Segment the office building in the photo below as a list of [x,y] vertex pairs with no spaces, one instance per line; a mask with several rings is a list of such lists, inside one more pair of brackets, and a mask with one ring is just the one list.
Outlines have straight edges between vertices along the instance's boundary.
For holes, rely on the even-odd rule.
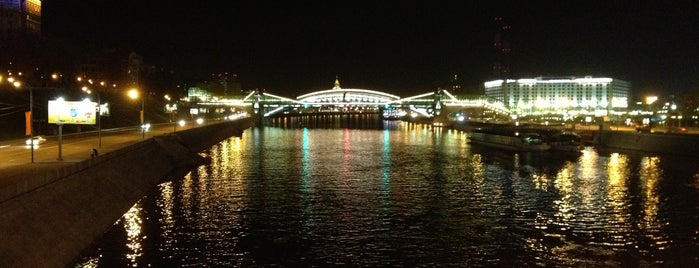
[[625,81],[611,78],[602,78],[586,76],[582,78],[570,77],[539,77],[527,79],[517,79],[497,80],[485,82],[485,95],[500,102],[514,114],[523,116],[528,115],[535,115],[552,114],[563,115],[564,118],[582,115],[589,116],[607,116],[617,112],[625,112],[628,108],[628,104],[631,94],[630,83]]

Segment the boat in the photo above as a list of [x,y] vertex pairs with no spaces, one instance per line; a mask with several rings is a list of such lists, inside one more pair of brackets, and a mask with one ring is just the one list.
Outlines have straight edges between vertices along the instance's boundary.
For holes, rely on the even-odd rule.
[[538,129],[537,133],[541,134],[545,142],[549,144],[551,148],[550,149],[551,151],[574,152],[580,152],[585,148],[582,144],[582,139],[580,135],[576,133],[571,131],[550,129]]
[[468,139],[473,143],[509,150],[526,151],[546,151],[552,148],[546,141],[543,135],[535,131],[527,129],[522,129],[525,131],[521,133],[520,129],[508,127],[484,127],[473,129],[468,135]]

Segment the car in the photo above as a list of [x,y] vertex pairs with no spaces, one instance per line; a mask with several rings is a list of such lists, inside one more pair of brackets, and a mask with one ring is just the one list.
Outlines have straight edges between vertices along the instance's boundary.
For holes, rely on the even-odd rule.
[[640,133],[649,133],[651,132],[651,128],[650,125],[636,125],[635,128],[636,131]]
[[36,145],[43,144],[45,141],[46,143],[46,138],[45,138],[42,136],[34,136],[33,138],[33,142],[31,138],[28,138],[25,142],[26,145],[30,145],[32,144],[36,146]]
[[686,128],[682,127],[668,127],[667,132],[668,133],[685,133],[687,132]]

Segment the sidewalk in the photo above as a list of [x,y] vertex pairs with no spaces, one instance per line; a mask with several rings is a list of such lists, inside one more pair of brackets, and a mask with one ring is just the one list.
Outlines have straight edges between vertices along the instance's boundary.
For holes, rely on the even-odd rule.
[[[11,146],[14,154],[4,153],[0,158],[0,189],[14,184],[21,183],[23,179],[39,177],[49,173],[54,173],[64,168],[92,158],[92,148],[96,149],[99,157],[108,153],[151,138],[155,136],[167,135],[173,133],[173,128],[171,124],[165,124],[154,127],[143,135],[136,129],[125,130],[117,133],[101,133],[101,147],[99,147],[97,132],[78,136],[63,137],[61,149],[61,160],[58,159],[57,137],[49,137],[47,142],[34,151],[34,163],[31,162],[31,151],[21,144],[22,140],[12,141],[6,141],[2,144],[12,143],[10,147],[0,148],[0,152],[4,150],[9,151]],[[183,130],[191,128],[178,126],[176,130]]]

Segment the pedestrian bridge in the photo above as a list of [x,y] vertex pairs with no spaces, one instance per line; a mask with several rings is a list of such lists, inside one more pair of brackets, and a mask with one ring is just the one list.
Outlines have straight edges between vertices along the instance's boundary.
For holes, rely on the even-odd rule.
[[379,91],[365,89],[341,88],[337,78],[332,89],[317,91],[301,95],[295,98],[280,96],[261,90],[257,90],[235,99],[216,99],[196,102],[197,107],[220,107],[231,106],[243,109],[249,114],[263,118],[270,117],[289,116],[313,113],[380,113],[385,118],[399,118],[405,116],[433,118],[441,117],[454,119],[460,117],[492,118],[503,117],[509,117],[510,113],[503,104],[483,96],[462,96],[458,97],[446,90],[437,90],[413,96],[403,97]]

